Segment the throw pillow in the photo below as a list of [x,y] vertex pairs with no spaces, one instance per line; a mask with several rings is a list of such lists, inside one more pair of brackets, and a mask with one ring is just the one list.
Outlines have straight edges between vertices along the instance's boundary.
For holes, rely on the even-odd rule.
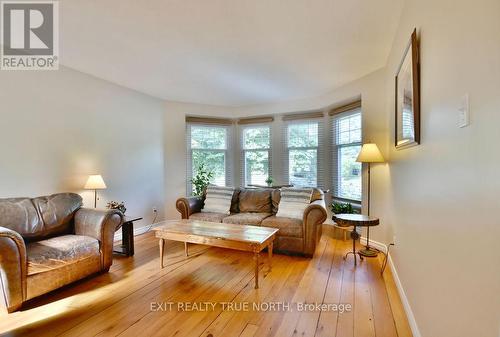
[[201,212],[213,212],[217,213],[230,214],[231,203],[234,191],[233,187],[208,186],[206,192],[205,205]]
[[281,198],[278,207],[277,217],[285,217],[298,219],[302,220],[305,209],[308,207],[311,201],[312,193],[312,189],[284,188],[281,191]]

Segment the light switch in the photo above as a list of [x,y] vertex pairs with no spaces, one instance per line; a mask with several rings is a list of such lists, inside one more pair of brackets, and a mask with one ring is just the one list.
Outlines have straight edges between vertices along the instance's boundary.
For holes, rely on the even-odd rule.
[[458,123],[458,127],[461,128],[468,126],[470,123],[470,113],[469,98],[468,94],[465,94],[461,100],[461,104],[459,108]]

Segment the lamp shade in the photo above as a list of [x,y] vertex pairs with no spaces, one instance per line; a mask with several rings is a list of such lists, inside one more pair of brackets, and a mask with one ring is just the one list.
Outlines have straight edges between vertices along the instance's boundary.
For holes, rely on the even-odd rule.
[[101,175],[90,175],[84,187],[84,189],[89,189],[94,190],[101,189],[105,189],[107,188],[105,183]]
[[368,163],[380,163],[385,161],[385,160],[380,151],[375,143],[365,143],[367,144],[363,144],[362,148],[356,160],[357,162]]

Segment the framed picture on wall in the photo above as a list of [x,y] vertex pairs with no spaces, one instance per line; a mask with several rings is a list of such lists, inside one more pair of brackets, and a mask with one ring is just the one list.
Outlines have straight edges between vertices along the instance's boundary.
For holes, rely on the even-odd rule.
[[404,55],[397,72],[395,79],[395,144],[396,148],[402,148],[420,144],[420,96],[419,51],[416,28],[412,34],[408,45],[405,50]]

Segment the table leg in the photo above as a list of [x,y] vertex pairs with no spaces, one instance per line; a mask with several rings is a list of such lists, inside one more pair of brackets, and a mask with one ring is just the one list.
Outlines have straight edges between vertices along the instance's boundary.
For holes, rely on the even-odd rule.
[[258,289],[259,287],[259,254],[257,251],[254,255],[255,265],[255,289]]
[[[354,237],[352,241],[353,245],[353,249],[354,263],[355,267],[357,265],[356,248],[356,240]],[[354,232],[356,232],[356,228],[354,228]]]
[[184,242],[185,248],[185,256],[188,257],[188,243],[186,242]]
[[268,247],[268,260],[269,268],[271,271],[272,266],[272,262],[273,248],[273,242],[271,242]]
[[133,224],[131,221],[129,231],[130,238],[129,239],[129,249],[128,256],[133,256],[134,254],[134,239],[133,228]]
[[356,226],[354,226],[354,230],[351,233],[352,243],[352,247],[353,247],[351,252],[347,252],[345,256],[344,255],[344,260],[346,260],[346,259],[349,254],[353,254],[354,260],[354,264],[356,267],[357,263],[357,256],[358,254],[361,261],[363,260],[363,256],[359,254],[360,253],[356,251],[356,239],[357,241],[360,237],[356,230]]
[[163,264],[164,248],[164,242],[165,240],[161,238],[159,240],[160,256],[160,267],[163,268]]
[[128,251],[129,244],[129,237],[127,227],[128,229],[128,222],[124,222],[122,225],[121,229],[122,233],[122,252],[127,256],[128,256],[129,249]]

